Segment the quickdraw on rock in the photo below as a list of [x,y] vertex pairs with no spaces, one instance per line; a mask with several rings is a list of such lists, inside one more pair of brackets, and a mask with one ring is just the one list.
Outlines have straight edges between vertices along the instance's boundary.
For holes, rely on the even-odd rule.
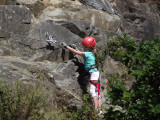
[[48,43],[53,43],[54,44],[58,42],[59,41],[55,40],[54,36],[52,36],[47,32],[45,33],[47,40]]

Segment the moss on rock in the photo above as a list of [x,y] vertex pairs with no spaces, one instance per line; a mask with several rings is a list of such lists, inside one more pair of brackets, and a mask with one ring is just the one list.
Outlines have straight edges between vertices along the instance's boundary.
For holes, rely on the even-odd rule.
[[26,5],[30,10],[36,18],[38,17],[45,8],[45,4],[43,2],[39,1],[35,2],[37,3],[32,4],[28,4]]

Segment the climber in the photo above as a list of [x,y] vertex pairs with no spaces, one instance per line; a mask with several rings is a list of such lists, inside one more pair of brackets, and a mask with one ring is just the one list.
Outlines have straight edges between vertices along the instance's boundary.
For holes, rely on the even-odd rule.
[[75,49],[75,45],[68,46],[65,42],[59,43],[61,44],[63,48],[67,48],[70,51],[78,55],[83,57],[84,59],[84,66],[86,71],[90,73],[90,94],[93,100],[95,110],[97,111],[100,116],[102,114],[101,105],[101,100],[100,93],[99,89],[100,85],[99,79],[100,73],[97,68],[96,66],[95,68],[96,60],[96,48],[95,50],[96,43],[95,38],[91,37],[85,37],[82,41],[83,48],[84,52],[81,51],[77,49]]

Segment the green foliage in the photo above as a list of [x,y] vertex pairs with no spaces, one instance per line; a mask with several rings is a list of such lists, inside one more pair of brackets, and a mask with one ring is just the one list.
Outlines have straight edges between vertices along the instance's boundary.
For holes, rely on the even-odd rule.
[[120,111],[116,111],[115,112],[113,108],[107,109],[105,115],[104,119],[117,120],[152,120],[150,119],[158,120],[160,116],[160,62],[160,41],[159,37],[155,37],[155,40],[149,41],[142,41],[138,43],[133,40],[131,40],[125,33],[124,36],[120,37],[116,45],[116,50],[114,46],[109,46],[110,50],[113,49],[113,52],[108,53],[114,58],[122,62],[128,67],[128,71],[130,75],[134,75],[136,79],[136,82],[130,90],[126,90],[122,81],[118,80],[116,80],[111,83],[111,87],[112,91],[108,92],[109,97],[113,105],[117,105],[121,106],[123,111],[126,111],[124,112]]
[[118,110],[113,110],[116,108],[112,107],[109,107],[111,108],[107,109],[105,114],[104,115],[104,119],[109,120],[127,120],[123,118],[126,116],[125,115],[124,113]]
[[38,85],[37,85],[34,87],[30,85],[25,85],[21,83],[23,82],[10,83],[6,82],[3,80],[1,80],[0,83],[0,119],[3,120],[27,120],[54,120],[55,116],[57,119],[58,120],[60,120],[60,118],[64,119],[66,118],[59,109],[55,109],[52,105],[52,109],[50,106],[51,106],[50,92],[46,92],[46,88],[44,86]]
[[69,120],[99,120],[99,117],[94,109],[93,105],[91,103],[90,101],[89,103],[90,99],[90,95],[88,94],[84,94],[83,97],[83,104],[82,109],[77,111],[78,112],[72,112],[71,117],[70,115]]
[[105,60],[106,56],[107,55],[105,51],[102,53],[103,52],[98,52],[98,53],[97,57],[96,62],[100,67],[101,68],[102,68],[104,60]]
[[90,98],[89,94],[84,94],[83,99],[84,104],[81,110],[74,111],[72,110],[69,111],[68,109],[64,107],[63,110],[54,106],[53,103],[51,96],[52,91],[47,91],[47,87],[37,84],[36,86],[30,85],[29,84],[25,85],[22,82],[18,81],[14,82],[16,83],[9,83],[3,80],[0,80],[0,119],[3,120],[99,120],[99,117],[94,110],[93,105],[89,102],[89,98]]
[[113,92],[109,92],[108,95],[110,101],[114,104],[116,104],[121,105],[121,101],[123,98],[123,94],[125,90],[125,86],[122,80],[120,80],[122,79],[117,76],[119,75],[113,75],[108,78],[110,83],[110,87],[112,91]]

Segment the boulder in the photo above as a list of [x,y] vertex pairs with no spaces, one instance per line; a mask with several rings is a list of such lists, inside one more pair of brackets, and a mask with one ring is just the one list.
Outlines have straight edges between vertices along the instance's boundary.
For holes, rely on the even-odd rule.
[[116,61],[113,59],[109,57],[107,57],[104,62],[103,70],[105,75],[109,76],[113,74],[115,74],[116,76],[116,74],[120,76],[121,77],[128,75],[127,74],[127,68],[125,67],[126,66],[121,63],[117,61]]
[[75,63],[71,61],[67,63],[62,63],[58,65],[55,63],[47,61],[41,62],[36,62],[31,60],[27,60],[27,61],[19,57],[4,56],[0,56],[0,79],[4,79],[5,81],[12,82],[16,82],[14,81],[18,80],[22,81],[25,84],[31,84],[33,85],[37,83],[44,85],[54,91],[52,94],[54,101],[52,101],[61,107],[63,107],[60,105],[64,105],[69,108],[74,108],[80,109],[82,105],[82,99],[81,101],[82,91],[79,84],[77,79],[79,75],[76,71],[78,67],[73,64]]

